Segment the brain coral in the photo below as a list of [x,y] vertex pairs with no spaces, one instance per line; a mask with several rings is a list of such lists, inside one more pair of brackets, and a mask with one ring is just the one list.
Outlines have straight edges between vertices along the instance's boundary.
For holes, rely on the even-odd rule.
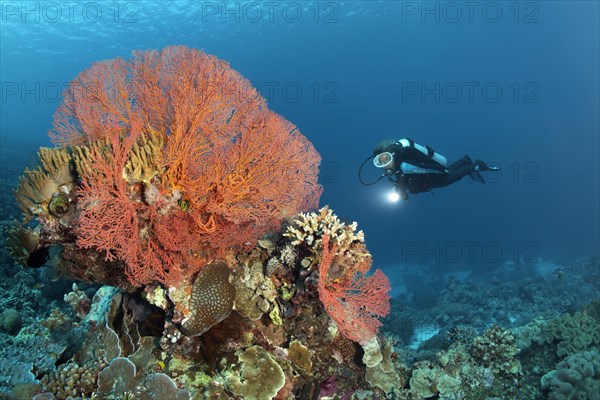
[[190,302],[190,306],[192,313],[191,317],[185,321],[182,327],[182,331],[188,336],[197,336],[202,334],[212,327],[212,326],[226,318],[232,310],[235,298],[235,289],[233,285],[229,283],[230,270],[226,264],[222,262],[215,262],[202,268],[194,282]]
[[5,309],[0,316],[0,329],[5,331],[12,335],[16,335],[21,328],[22,321],[20,313],[15,309],[9,308],[11,309]]

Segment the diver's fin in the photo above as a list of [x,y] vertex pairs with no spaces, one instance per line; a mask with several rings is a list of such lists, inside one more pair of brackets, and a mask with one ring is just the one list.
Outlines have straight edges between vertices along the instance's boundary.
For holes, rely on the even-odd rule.
[[485,184],[485,180],[484,179],[479,172],[480,171],[474,171],[470,173],[470,175],[471,179],[481,183],[484,184]]
[[486,163],[481,160],[477,159],[474,164],[474,170],[477,171],[499,171],[500,169],[499,167],[495,166],[490,166]]

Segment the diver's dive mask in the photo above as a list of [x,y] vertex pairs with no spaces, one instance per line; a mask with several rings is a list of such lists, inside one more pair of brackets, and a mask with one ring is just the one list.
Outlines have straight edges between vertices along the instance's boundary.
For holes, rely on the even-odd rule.
[[382,168],[389,169],[392,167],[393,159],[393,154],[389,152],[383,152],[374,157],[373,161],[374,165],[378,168]]

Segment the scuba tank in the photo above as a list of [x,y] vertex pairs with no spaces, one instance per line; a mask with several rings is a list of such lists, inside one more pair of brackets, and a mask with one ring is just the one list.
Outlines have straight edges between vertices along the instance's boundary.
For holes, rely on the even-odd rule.
[[428,146],[423,146],[414,142],[412,139],[404,138],[397,141],[396,143],[402,147],[406,148],[407,147],[412,148],[419,151],[424,155],[436,162],[442,166],[447,167],[447,160],[445,157],[438,153]]
[[441,171],[437,169],[433,169],[423,168],[404,162],[401,162],[400,167],[400,171],[404,174],[442,174],[446,172],[442,171]]

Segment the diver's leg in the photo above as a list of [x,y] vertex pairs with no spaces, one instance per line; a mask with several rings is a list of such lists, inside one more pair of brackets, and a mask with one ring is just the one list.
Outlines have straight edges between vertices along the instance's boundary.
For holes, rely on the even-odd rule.
[[428,174],[427,178],[429,189],[447,186],[462,179],[465,176],[469,175],[473,172],[474,164],[469,156],[464,156],[464,157],[447,167],[448,172],[444,174]]

